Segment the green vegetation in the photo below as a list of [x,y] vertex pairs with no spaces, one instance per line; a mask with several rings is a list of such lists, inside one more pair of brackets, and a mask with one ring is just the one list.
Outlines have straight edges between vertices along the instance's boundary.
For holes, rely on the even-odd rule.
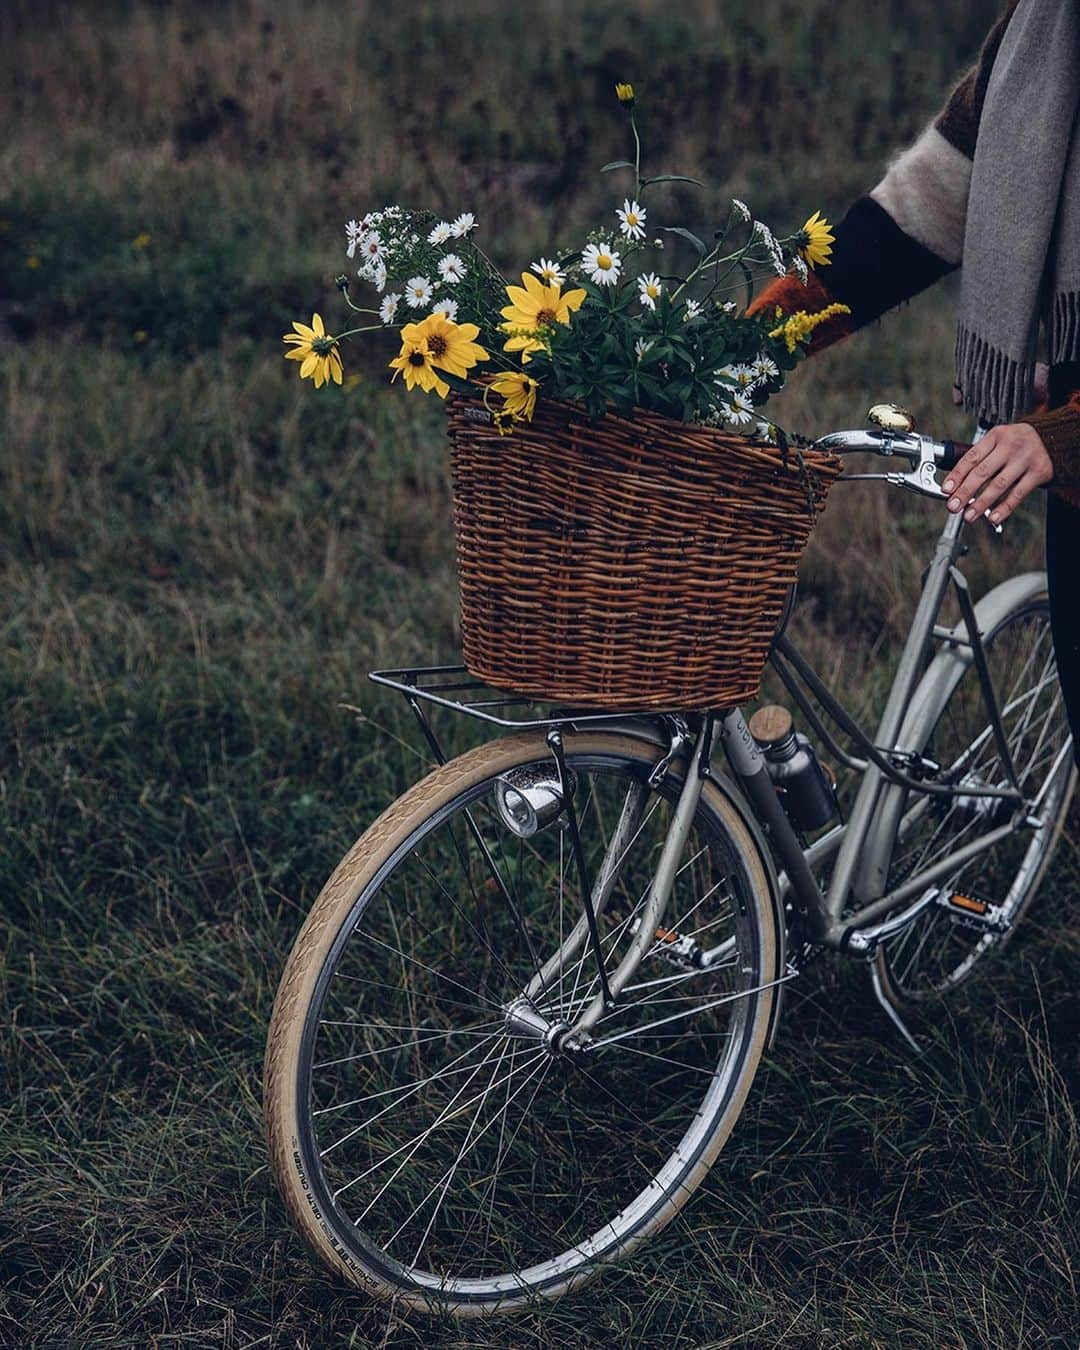
[[[929,1028],[931,1053],[913,1064],[868,1002],[858,970],[824,961],[797,983],[776,1048],[704,1193],[631,1270],[542,1315],[476,1329],[404,1322],[312,1268],[268,1182],[258,1111],[262,1041],[283,956],[316,890],[346,846],[421,770],[426,755],[405,711],[365,682],[369,667],[448,658],[456,652],[452,534],[439,405],[383,386],[393,343],[346,352],[347,388],[312,391],[281,358],[280,333],[316,299],[333,315],[344,219],[390,199],[478,214],[483,242],[507,273],[574,234],[612,187],[591,170],[624,149],[613,81],[635,81],[658,162],[709,179],[707,194],[672,197],[673,218],[703,221],[731,192],[794,228],[816,207],[836,218],[894,147],[917,130],[976,47],[996,7],[990,0],[861,4],[855,0],[502,4],[489,0],[387,4],[11,4],[0,11],[0,582],[0,870],[4,1094],[0,1110],[0,1340],[9,1345],[994,1346],[1076,1344],[1076,1124],[1076,837],[1067,838],[1033,916],[994,978],[958,992]],[[937,520],[933,507],[865,486],[836,494],[808,557],[797,627],[812,657],[870,718]],[[874,397],[908,401],[934,429],[964,431],[949,403],[950,296],[942,289],[803,370],[774,409],[784,424],[808,433],[858,421]],[[996,542],[976,536],[968,570],[977,588],[1039,558],[1042,525],[1034,505]]]

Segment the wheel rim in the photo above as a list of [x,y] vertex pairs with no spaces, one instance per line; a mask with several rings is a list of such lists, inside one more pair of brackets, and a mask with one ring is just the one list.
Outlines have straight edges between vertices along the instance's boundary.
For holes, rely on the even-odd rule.
[[[568,832],[562,820],[527,842],[512,837],[494,811],[491,778],[467,790],[411,835],[359,896],[330,953],[308,1014],[300,1060],[301,1142],[306,1172],[325,1215],[334,1215],[340,1239],[392,1284],[452,1300],[496,1301],[558,1285],[620,1253],[677,1194],[706,1152],[738,1084],[762,988],[767,982],[752,885],[723,832],[701,815],[682,863],[669,913],[679,939],[724,949],[708,974],[672,964],[660,942],[625,991],[629,1009],[600,1019],[595,1040],[618,1037],[596,1051],[571,1055],[524,1030],[520,1000],[529,978],[566,936],[580,907]],[[594,876],[631,781],[642,782],[648,766],[621,757],[572,756],[586,858]],[[631,938],[644,878],[662,840],[671,808],[671,792],[651,795],[623,862],[610,907],[599,922],[611,965]],[[571,1022],[600,985],[587,947],[531,1001],[531,1008],[550,1026]],[[469,829],[467,808],[519,913],[513,913]]]
[[[1057,678],[1048,610],[1044,601],[1008,617],[987,642],[987,660],[1001,704],[1006,737],[1022,790],[1029,799],[1039,799],[1038,813],[1044,824],[1040,831],[1017,830],[1011,837],[958,869],[939,884],[942,896],[959,890],[996,905],[1002,927],[987,930],[938,903],[883,948],[888,983],[904,998],[916,1001],[939,995],[968,977],[980,959],[1001,945],[1034,890],[1051,849],[1073,776],[1069,726]],[[977,673],[972,665],[965,671],[942,712],[926,752],[945,768],[944,781],[983,786],[1008,786],[1008,778],[984,708]],[[999,824],[1009,811],[986,799],[963,798],[917,804],[889,869],[889,889]]]

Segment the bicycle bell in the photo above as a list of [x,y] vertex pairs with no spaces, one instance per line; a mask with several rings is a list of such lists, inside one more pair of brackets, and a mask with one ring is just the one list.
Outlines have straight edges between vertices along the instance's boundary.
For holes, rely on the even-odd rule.
[[867,414],[868,421],[886,431],[905,434],[911,432],[915,425],[914,415],[907,409],[899,405],[891,403],[877,403],[870,408]]

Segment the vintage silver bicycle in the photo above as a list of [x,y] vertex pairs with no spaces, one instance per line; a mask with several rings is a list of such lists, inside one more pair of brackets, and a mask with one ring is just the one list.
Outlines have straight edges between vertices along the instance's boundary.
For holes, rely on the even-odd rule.
[[[776,1028],[782,991],[810,955],[829,950],[866,964],[876,996],[912,1047],[907,1012],[960,982],[1007,941],[1040,886],[1076,782],[1072,744],[1055,672],[1044,574],[1016,575],[973,602],[961,568],[963,521],[950,516],[935,547],[876,735],[867,735],[781,629],[771,662],[821,747],[849,778],[852,807],[841,821],[833,782],[784,709],[759,710],[749,726],[740,708],[619,716],[540,706],[483,688],[459,666],[377,672],[370,677],[407,698],[440,765],[390,806],[345,855],[318,898],[287,962],[270,1027],[264,1097],[273,1170],[296,1223],[317,1254],[350,1282],[406,1306],[466,1316],[501,1312],[576,1288],[629,1253],[678,1214],[726,1143]],[[882,455],[901,468],[870,476],[939,500],[938,471],[956,461],[958,447],[917,434],[900,411],[884,406],[869,429],[834,433],[819,442],[838,452]],[[471,717],[505,734],[446,762],[429,713],[435,707]],[[961,618],[952,627],[939,621],[950,590]]]

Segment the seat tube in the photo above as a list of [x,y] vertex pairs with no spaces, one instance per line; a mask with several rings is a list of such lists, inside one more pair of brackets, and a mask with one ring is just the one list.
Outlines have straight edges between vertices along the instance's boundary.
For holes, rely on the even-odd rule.
[[[875,745],[887,752],[895,747],[911,699],[923,669],[927,648],[950,578],[950,570],[956,558],[963,519],[959,513],[948,517],[936,546],[877,732]],[[839,851],[826,899],[826,907],[830,925],[829,934],[835,941],[841,934],[840,918],[861,866],[867,838],[871,832],[880,795],[887,782],[881,770],[871,763],[865,771],[849,819],[847,831]],[[875,897],[867,895],[855,897],[863,903]]]

